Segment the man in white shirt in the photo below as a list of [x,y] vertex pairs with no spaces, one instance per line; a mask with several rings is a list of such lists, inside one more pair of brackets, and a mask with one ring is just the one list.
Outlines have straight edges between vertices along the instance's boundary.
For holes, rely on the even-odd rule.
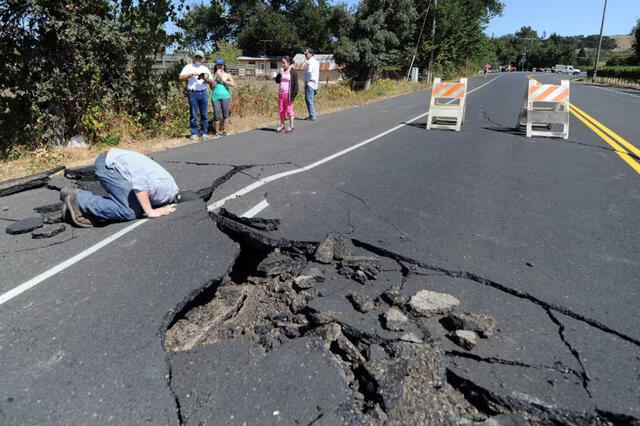
[[306,62],[304,68],[305,90],[305,99],[309,114],[306,120],[316,121],[316,112],[314,102],[314,98],[317,92],[319,77],[319,63],[314,56],[314,50],[309,48],[305,52]]
[[[188,64],[184,67],[179,76],[179,80],[183,81],[187,81],[188,96],[190,109],[190,138],[193,140],[201,138],[207,134],[208,126],[208,105],[207,82],[211,76],[211,72],[207,66],[203,65],[204,57],[204,52],[201,50],[197,50],[194,55],[192,64]],[[200,114],[200,130],[198,126],[198,111]]]

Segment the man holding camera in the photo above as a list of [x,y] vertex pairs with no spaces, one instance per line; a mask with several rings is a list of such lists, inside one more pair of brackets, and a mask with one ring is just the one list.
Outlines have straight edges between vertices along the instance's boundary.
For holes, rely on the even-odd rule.
[[[190,109],[190,138],[194,140],[201,138],[207,134],[208,126],[208,106],[207,83],[211,76],[211,72],[207,66],[203,64],[204,58],[204,53],[201,49],[194,53],[192,64],[188,64],[184,67],[179,76],[179,80],[183,81],[187,81],[188,96]],[[200,129],[198,125],[198,111],[200,114]]]

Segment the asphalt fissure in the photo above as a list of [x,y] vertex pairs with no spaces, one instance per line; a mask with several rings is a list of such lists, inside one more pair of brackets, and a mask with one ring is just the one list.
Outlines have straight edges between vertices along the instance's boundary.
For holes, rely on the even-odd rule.
[[468,280],[497,289],[502,292],[521,299],[527,300],[539,306],[544,310],[552,310],[570,317],[587,324],[601,331],[615,336],[623,340],[640,347],[640,340],[622,333],[609,327],[594,319],[575,312],[566,307],[544,301],[532,295],[496,282],[467,271],[452,270],[422,262],[359,240],[352,240],[356,246],[364,248],[379,255],[402,261],[419,266],[425,269],[434,271],[453,278],[459,278]]

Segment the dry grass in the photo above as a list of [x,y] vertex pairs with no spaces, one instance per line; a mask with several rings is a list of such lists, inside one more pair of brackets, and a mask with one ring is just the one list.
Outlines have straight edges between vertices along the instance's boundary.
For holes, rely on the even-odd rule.
[[[21,153],[17,159],[0,161],[0,181],[11,179],[44,171],[59,166],[75,167],[88,165],[92,164],[98,154],[106,149],[103,145],[83,148],[40,148],[30,152]],[[426,84],[401,84],[394,90],[383,96],[354,96],[347,99],[331,99],[327,97],[320,97],[316,103],[318,114],[325,114],[345,109],[411,93],[429,88]],[[160,138],[138,140],[125,140],[116,147],[146,153],[161,151],[198,142],[192,141],[186,137],[172,138]],[[235,116],[231,119],[229,135],[265,127],[276,126],[279,122],[277,114],[262,115]],[[306,117],[307,113],[303,95],[297,99],[295,106],[296,117]],[[263,82],[257,81],[252,84],[258,87],[267,87],[275,91],[275,85],[271,81]],[[319,91],[328,90],[323,84]],[[185,135],[189,124],[185,122]],[[273,104],[275,109],[276,102],[274,98]]]
[[618,35],[614,36],[611,36],[611,38],[615,39],[617,45],[613,52],[625,52],[631,50],[633,46],[634,41],[634,37],[631,35]]

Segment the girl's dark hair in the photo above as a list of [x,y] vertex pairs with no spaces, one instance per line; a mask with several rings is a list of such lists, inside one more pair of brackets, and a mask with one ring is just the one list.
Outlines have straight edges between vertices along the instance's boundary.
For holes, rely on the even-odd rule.
[[284,61],[286,60],[289,64],[293,64],[292,63],[290,56],[284,55],[286,56],[282,56],[281,60]]

